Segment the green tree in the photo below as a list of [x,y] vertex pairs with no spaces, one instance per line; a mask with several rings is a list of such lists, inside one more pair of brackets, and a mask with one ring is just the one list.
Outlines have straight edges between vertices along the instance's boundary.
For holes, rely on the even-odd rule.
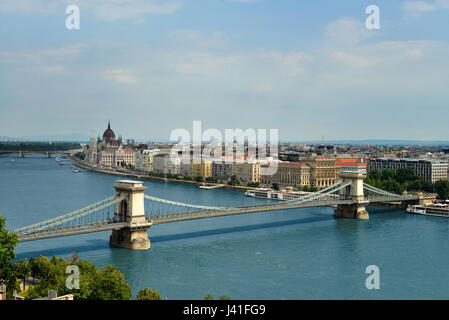
[[223,295],[223,296],[220,297],[220,300],[231,300],[231,298],[229,297],[227,297]]
[[429,181],[425,180],[423,181],[422,182],[422,187],[423,191],[429,192],[433,192],[434,188],[434,185]]
[[207,300],[214,300],[214,297],[209,294],[207,296],[206,295],[204,299]]
[[42,279],[46,279],[48,276],[50,268],[50,262],[48,258],[41,255],[41,256],[37,258],[31,257],[29,260],[30,269],[32,278],[33,278],[33,282],[36,278]]
[[236,175],[233,175],[228,182],[228,185],[237,186],[235,185],[240,185],[240,182]]
[[395,177],[395,171],[394,171],[390,169],[386,169],[382,171],[381,176],[381,180],[387,180],[394,179]]
[[69,264],[67,260],[58,257],[48,258],[42,256],[38,258],[30,258],[29,265],[34,275],[39,277],[39,284],[31,287],[21,294],[27,299],[31,299],[46,296],[49,290],[53,290],[57,291],[58,295],[73,294],[75,300],[127,300],[131,299],[131,292],[130,285],[126,283],[124,275],[112,265],[110,265],[98,271],[97,267],[91,263],[83,260],[72,262],[72,265],[78,266],[80,276],[79,289],[69,289],[66,285],[66,281],[69,275],[66,273],[66,269]]
[[17,276],[21,278],[23,282],[23,290],[25,290],[25,284],[28,277],[30,276],[31,272],[30,267],[25,257],[15,263],[16,266]]
[[413,169],[407,168],[402,168],[397,170],[395,176],[395,180],[402,184],[403,183],[410,181],[413,181],[419,178],[414,174],[414,173]]
[[132,296],[131,291],[130,285],[126,283],[124,274],[117,270],[116,270],[114,265],[109,265],[105,268],[102,268],[98,274],[98,281],[94,284],[93,293],[91,298],[97,300],[130,300]]
[[4,218],[0,215],[0,284],[3,284],[7,286],[7,289],[10,293],[18,289],[16,278],[17,274],[16,267],[12,261],[15,257],[15,248],[18,243],[18,237],[17,235],[6,230],[6,222]]
[[442,200],[447,200],[449,197],[449,181],[447,180],[439,180],[441,181],[437,181],[434,185],[435,192],[438,194],[438,198]]
[[157,290],[157,289],[152,290],[151,288],[140,289],[138,296],[137,294],[137,300],[162,300],[161,296],[160,295]]
[[204,181],[203,177],[199,176],[197,176],[196,178],[195,176],[195,181],[198,182],[204,182]]
[[246,184],[248,185],[246,186],[251,187],[258,188],[260,186],[259,182],[250,182]]
[[273,189],[275,190],[279,190],[279,185],[277,183],[273,183],[272,186]]
[[206,182],[217,183],[217,181],[218,181],[216,177],[214,177],[210,176],[212,177],[207,177],[206,180]]
[[368,174],[367,179],[374,180],[380,180],[381,175],[380,174],[378,170],[373,170]]

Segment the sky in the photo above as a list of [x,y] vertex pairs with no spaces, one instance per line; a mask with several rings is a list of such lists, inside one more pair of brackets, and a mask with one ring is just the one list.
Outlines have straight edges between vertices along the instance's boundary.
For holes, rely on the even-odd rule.
[[[110,119],[112,129],[123,137],[147,140],[168,140],[173,129],[182,128],[192,132],[192,121],[201,120],[203,129],[278,129],[279,139],[285,141],[367,139],[449,140],[449,0],[401,1],[263,0],[0,0],[0,136],[20,137],[50,135],[101,135]],[[380,30],[368,30],[364,24],[368,16],[364,11],[368,5],[377,5],[380,10]],[[65,24],[67,17],[66,6],[76,4],[80,10],[80,29],[68,30]]]

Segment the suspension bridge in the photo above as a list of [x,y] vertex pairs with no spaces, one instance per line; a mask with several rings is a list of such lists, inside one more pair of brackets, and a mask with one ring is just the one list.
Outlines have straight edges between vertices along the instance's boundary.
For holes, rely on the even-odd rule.
[[[340,181],[336,184],[296,199],[274,203],[246,206],[206,206],[180,202],[159,198],[145,193],[146,188],[141,181],[120,180],[114,187],[116,191],[115,195],[75,211],[44,221],[13,230],[18,236],[20,242],[68,236],[80,234],[112,230],[110,241],[111,245],[137,250],[142,250],[150,248],[150,244],[147,229],[158,224],[182,221],[261,212],[284,210],[299,208],[336,205],[334,216],[358,219],[369,219],[365,206],[370,203],[387,203],[391,202],[412,203],[420,203],[426,198],[422,195],[394,194],[371,186],[363,182],[365,175],[355,172],[342,172]],[[145,207],[149,213],[145,214]]]

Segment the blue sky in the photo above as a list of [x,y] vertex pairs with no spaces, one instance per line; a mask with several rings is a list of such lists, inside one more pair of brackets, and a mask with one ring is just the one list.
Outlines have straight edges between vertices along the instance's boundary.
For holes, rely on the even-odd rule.
[[[279,129],[280,140],[361,139],[402,139],[449,140],[449,37],[448,32],[449,0],[409,1],[357,1],[223,0],[69,0],[1,0],[0,8],[0,136],[23,136],[103,133],[109,119],[114,130],[126,137],[142,139],[168,139],[173,129],[182,128],[192,131],[192,120],[201,120],[204,128],[252,128]],[[65,9],[68,4],[78,4],[81,13],[80,30],[67,30]],[[372,3],[380,8],[380,30],[365,29],[365,8]]]

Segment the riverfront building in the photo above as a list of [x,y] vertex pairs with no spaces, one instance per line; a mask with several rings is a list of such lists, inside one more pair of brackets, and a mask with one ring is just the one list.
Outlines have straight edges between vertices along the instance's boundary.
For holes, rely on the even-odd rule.
[[136,162],[135,166],[137,170],[145,171],[149,172],[153,172],[154,170],[153,163],[154,165],[154,156],[160,153],[162,151],[158,149],[147,149],[145,150],[139,150],[139,151],[135,153],[136,157]]
[[[308,186],[306,187],[311,187],[311,168],[308,164],[304,163],[296,162],[279,162],[277,170],[273,175],[262,175],[261,180],[262,184],[269,185],[276,184],[280,186],[289,186],[298,188]],[[267,168],[267,165],[262,166]]]
[[336,159],[329,158],[321,156],[316,156],[318,157],[305,159],[301,160],[301,162],[307,164],[311,169],[311,185],[317,188],[321,188],[333,185],[337,183],[340,179],[338,175],[339,171],[336,165]]
[[218,178],[218,179],[227,180],[232,176],[232,163],[226,162],[223,158],[222,162],[217,161],[213,161],[212,166],[212,176]]
[[195,161],[192,161],[191,166],[192,170],[192,176],[195,177],[201,177],[204,179],[212,176],[212,161],[210,160],[201,160],[201,162],[199,163],[195,163]]
[[367,169],[368,173],[374,170],[381,172],[386,169],[389,169],[395,171],[402,168],[408,168],[413,170],[416,175],[420,177],[424,180],[434,183],[441,180],[448,180],[448,160],[428,159],[420,159],[398,158],[377,158],[375,159],[371,159],[368,161],[368,165]]
[[170,153],[159,153],[161,154],[156,154],[153,158],[153,171],[155,172],[167,174],[180,174],[181,164],[181,159],[176,157],[172,157],[171,158]]
[[118,167],[122,167],[126,165],[135,165],[135,156],[133,147],[122,143],[122,137],[115,138],[115,134],[110,127],[110,123],[108,123],[108,128],[104,131],[102,139],[98,138],[96,141],[93,136],[90,140],[90,144],[84,149],[85,159],[88,164],[93,166]]
[[260,182],[261,180],[260,169],[260,163],[251,163],[246,161],[243,163],[233,163],[231,168],[232,174],[230,175],[235,175],[240,181],[245,183],[252,182]]

